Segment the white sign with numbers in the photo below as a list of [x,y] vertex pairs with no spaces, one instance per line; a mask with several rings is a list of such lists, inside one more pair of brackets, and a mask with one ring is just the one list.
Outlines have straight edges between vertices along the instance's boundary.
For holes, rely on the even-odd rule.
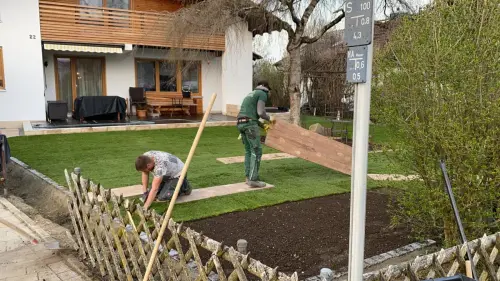
[[367,76],[367,46],[361,46],[357,47],[349,47],[347,55],[347,81],[351,83],[365,83]]
[[373,0],[350,0],[346,2],[345,11],[345,26],[344,39],[349,47],[357,46],[366,45],[370,44],[372,40],[372,27],[373,21],[372,17],[373,11]]

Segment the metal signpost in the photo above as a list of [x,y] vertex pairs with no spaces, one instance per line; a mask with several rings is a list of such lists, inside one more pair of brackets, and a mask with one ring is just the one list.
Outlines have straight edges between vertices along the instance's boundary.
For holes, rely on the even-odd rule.
[[350,228],[348,281],[363,281],[364,259],[365,223],[366,211],[368,143],[369,132],[371,87],[373,47],[374,13],[373,0],[347,0],[345,8],[345,28],[344,39],[348,44],[347,63],[347,81],[355,84],[353,149],[352,162]]

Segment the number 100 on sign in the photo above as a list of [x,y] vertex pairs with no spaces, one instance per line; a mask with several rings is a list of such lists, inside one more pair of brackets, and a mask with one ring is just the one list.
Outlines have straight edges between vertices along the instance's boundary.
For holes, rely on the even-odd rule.
[[357,46],[366,45],[370,44],[372,39],[373,11],[373,0],[347,0],[345,8],[345,27],[344,38],[346,42],[349,47],[353,46]]

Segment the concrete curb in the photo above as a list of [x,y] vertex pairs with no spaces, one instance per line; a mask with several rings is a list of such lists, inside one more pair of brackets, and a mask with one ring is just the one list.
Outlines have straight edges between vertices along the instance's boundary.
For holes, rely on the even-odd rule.
[[369,258],[364,260],[364,267],[367,268],[376,265],[393,258],[399,257],[424,248],[430,246],[435,245],[436,241],[428,239],[427,241],[413,243],[382,254]]
[[10,158],[12,162],[27,170],[35,176],[41,179],[47,183],[60,191],[65,193],[68,197],[69,198],[71,198],[71,194],[69,190],[65,187],[60,185],[56,182],[50,178],[34,169],[33,169],[28,165],[25,163],[14,157]]
[[68,188],[60,185],[45,175],[31,168],[30,166],[15,158],[11,158],[11,162],[7,167],[8,178],[6,186],[9,194],[15,195],[23,200],[26,204],[31,206],[46,218],[60,225],[64,225],[70,222],[68,215],[68,207],[67,202],[71,197],[71,193]]
[[[378,265],[388,260],[406,255],[416,251],[436,244],[436,241],[428,239],[428,240],[421,242],[416,242],[390,251],[379,255],[368,258],[364,260],[364,268],[366,269],[376,265]],[[341,272],[334,272],[332,280],[347,275],[348,271],[343,271]],[[323,281],[320,275],[310,277],[304,280],[306,281]]]
[[[23,123],[24,133],[27,136],[41,135],[62,134],[89,133],[101,132],[126,131],[158,130],[167,129],[197,128],[200,126],[200,122],[188,123],[161,124],[143,125],[126,125],[108,126],[88,127],[66,128],[40,129],[36,129],[32,127],[31,123],[27,122]],[[236,126],[237,121],[210,121],[206,123],[206,127]]]

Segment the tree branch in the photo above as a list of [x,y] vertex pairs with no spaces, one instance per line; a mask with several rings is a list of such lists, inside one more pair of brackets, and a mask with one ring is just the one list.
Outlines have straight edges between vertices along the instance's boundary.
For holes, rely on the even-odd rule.
[[264,17],[266,24],[276,24],[285,30],[286,30],[291,39],[295,33],[293,29],[289,23],[275,16],[271,13],[267,11],[263,8],[258,6],[252,6],[250,7],[246,7],[239,10],[236,14],[240,17],[248,21],[254,18],[259,18],[260,22]]
[[317,35],[313,37],[303,36],[300,40],[301,44],[309,44],[313,43],[317,41],[331,28],[337,24],[345,17],[345,13],[343,9],[338,10],[333,13],[342,12],[342,14],[340,15],[328,24],[323,27]]
[[309,19],[309,18],[317,5],[319,1],[320,0],[311,0],[311,1],[309,5],[304,12],[304,13],[301,19],[301,24],[305,27]]
[[298,27],[301,23],[301,21],[296,14],[295,11],[293,4],[293,0],[280,0],[280,1],[282,4],[287,6],[291,15],[293,21]]
[[408,4],[406,0],[397,0],[397,2],[408,10],[411,14],[415,14],[415,10],[411,7],[412,6]]

